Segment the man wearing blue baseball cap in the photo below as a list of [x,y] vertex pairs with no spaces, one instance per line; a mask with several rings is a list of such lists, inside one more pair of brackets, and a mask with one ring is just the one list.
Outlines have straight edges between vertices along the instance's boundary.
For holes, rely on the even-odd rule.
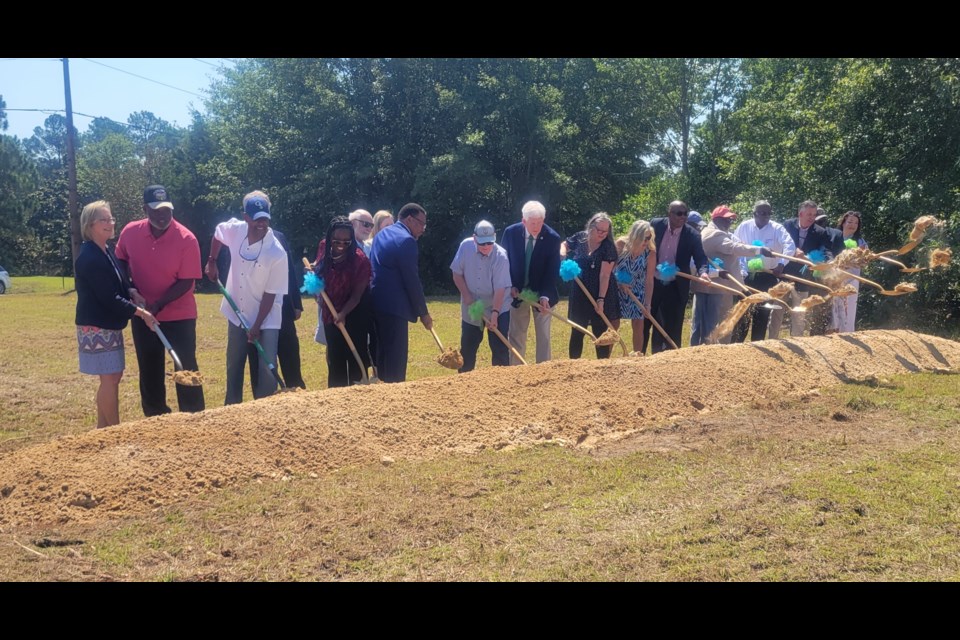
[[217,260],[221,247],[226,246],[231,253],[231,262],[225,288],[240,310],[245,324],[251,328],[248,335],[225,298],[221,304],[221,313],[228,319],[227,372],[225,405],[242,402],[244,368],[247,361],[247,343],[258,339],[267,357],[259,360],[259,375],[254,392],[255,399],[273,394],[277,387],[276,381],[267,364],[277,365],[277,350],[282,318],[282,300],[288,289],[288,259],[285,251],[270,228],[270,200],[263,191],[253,191],[243,198],[244,220],[231,219],[217,225],[205,271],[210,280],[216,282],[218,277]]

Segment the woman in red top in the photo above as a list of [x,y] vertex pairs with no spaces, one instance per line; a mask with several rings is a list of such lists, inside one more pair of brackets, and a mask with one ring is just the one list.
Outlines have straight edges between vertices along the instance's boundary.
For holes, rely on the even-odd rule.
[[366,348],[371,321],[369,302],[371,264],[356,241],[352,224],[347,217],[341,216],[332,220],[324,241],[320,244],[315,272],[324,282],[324,289],[337,311],[337,316],[333,315],[322,300],[318,301],[322,308],[321,316],[327,341],[328,388],[348,386],[361,380],[362,374],[342,333],[336,325],[343,324],[357,348],[366,367],[370,366],[369,355]]

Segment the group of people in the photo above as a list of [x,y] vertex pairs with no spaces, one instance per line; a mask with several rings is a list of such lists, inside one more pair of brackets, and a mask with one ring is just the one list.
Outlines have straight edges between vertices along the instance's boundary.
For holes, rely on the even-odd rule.
[[[584,229],[564,239],[546,223],[546,207],[534,200],[523,205],[520,221],[505,228],[498,244],[495,225],[483,219],[459,246],[449,268],[461,298],[461,373],[473,370],[486,328],[494,366],[516,365],[525,357],[530,318],[534,319],[536,363],[551,360],[551,316],[559,300],[557,281],[563,259],[577,262],[579,284],[571,287],[567,318],[599,334],[627,319],[632,323],[634,351],[656,353],[681,343],[685,311],[691,290],[694,295],[692,345],[704,344],[734,302],[734,295],[710,285],[729,278],[766,292],[785,274],[801,275],[803,266],[780,256],[804,257],[819,251],[827,261],[844,250],[848,239],[865,248],[859,212],[845,212],[835,230],[826,225],[826,214],[811,200],[799,204],[797,217],[781,224],[772,220],[770,202],[756,202],[751,217],[732,230],[737,213],[722,204],[705,220],[680,200],[669,203],[666,217],[635,221],[624,236],[613,239],[613,222],[605,212],[591,216]],[[225,291],[220,311],[228,321],[225,405],[242,401],[245,368],[249,365],[254,398],[276,392],[278,363],[288,386],[305,387],[300,371],[300,350],[294,323],[303,311],[297,271],[284,236],[271,228],[270,198],[260,190],[243,197],[243,219],[233,218],[217,225],[203,272],[196,236],[173,218],[174,207],[163,186],[153,184],[144,190],[144,219],[126,224],[113,251],[106,243],[115,236],[115,222],[107,201],[88,204],[80,217],[84,241],[76,264],[77,328],[81,372],[100,376],[97,395],[98,427],[119,423],[118,386],[125,368],[122,331],[133,316],[132,334],[140,371],[141,404],[146,417],[171,412],[166,400],[164,336],[187,370],[197,371],[195,282],[205,274]],[[319,283],[317,340],[327,345],[328,387],[346,386],[361,381],[371,366],[382,382],[405,381],[410,324],[419,321],[428,330],[434,329],[419,275],[418,239],[427,231],[427,211],[411,202],[400,209],[396,221],[388,210],[371,214],[363,208],[332,220],[320,245],[312,268]],[[758,305],[725,341],[779,337],[784,310],[776,305]],[[856,295],[836,301],[809,321],[811,334],[854,330]],[[177,385],[179,410],[193,413],[204,409],[203,387]],[[569,358],[582,356],[584,333],[573,330],[569,342]],[[665,263],[690,274],[691,278],[655,278]],[[791,335],[803,334],[805,315],[791,316]],[[806,285],[797,283],[794,305],[811,293]],[[609,358],[612,347],[595,345],[597,358]],[[658,321],[667,337],[652,331],[648,316]],[[746,262],[762,259],[762,269]]]
[[[858,247],[867,248],[862,236],[861,213],[849,210],[841,216],[836,226],[831,228],[826,212],[810,199],[799,204],[796,217],[781,223],[772,220],[772,205],[761,199],[753,207],[752,216],[731,230],[736,214],[724,205],[713,210],[710,222],[698,220],[692,225],[700,230],[704,252],[710,265],[710,278],[728,277],[764,293],[780,282],[783,274],[812,282],[816,276],[801,263],[786,258],[811,258],[827,261],[842,253],[851,241]],[[857,293],[849,296],[834,298],[831,304],[816,306],[809,312],[792,311],[790,317],[790,336],[800,336],[809,328],[810,335],[855,331]],[[744,342],[749,332],[752,341],[779,338],[785,313],[783,306],[769,303],[754,306],[752,314],[745,315],[730,336],[722,337],[721,342]],[[702,344],[733,302],[732,296],[714,288],[695,287],[692,345]],[[803,300],[817,290],[807,283],[792,281],[795,285],[790,304],[795,308]],[[860,283],[851,277],[842,282],[858,292]],[[748,269],[751,258],[760,259],[760,264]],[[714,271],[713,265],[718,258],[724,268]],[[859,275],[859,269],[850,269],[851,274]]]

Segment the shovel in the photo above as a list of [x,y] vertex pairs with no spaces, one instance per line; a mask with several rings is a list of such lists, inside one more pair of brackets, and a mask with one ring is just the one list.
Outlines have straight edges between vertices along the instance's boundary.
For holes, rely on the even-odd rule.
[[489,332],[497,336],[508,349],[523,365],[527,365],[527,363],[519,352],[513,346],[497,327],[496,325],[490,326],[489,322],[492,316],[487,316],[484,312],[485,306],[483,300],[478,300],[468,306],[468,314],[471,319],[476,322],[482,321],[480,327],[482,331],[485,325]]
[[440,350],[441,354],[436,360],[440,365],[450,369],[458,369],[463,366],[463,358],[458,349],[445,349],[442,344],[435,330],[431,327],[429,330]]
[[[257,350],[262,363],[265,363],[271,373],[279,385],[281,392],[290,390],[285,384],[279,374],[275,366],[266,355],[258,339],[252,341]],[[221,283],[217,280],[218,287],[232,309],[237,316],[241,326],[244,330],[249,335],[250,330],[249,326],[243,317],[237,305]]]
[[[337,322],[336,325],[341,332],[347,344],[355,358],[358,365],[362,373],[361,384],[370,384],[371,382],[365,366],[353,341],[343,323]],[[338,313],[329,297],[323,289],[320,293],[332,316],[336,317]]]
[[623,282],[619,282],[623,291],[627,293],[641,311],[647,320],[656,328],[671,347],[673,349],[679,349],[678,345],[677,345],[658,322],[654,319],[652,315],[634,293],[628,284]]
[[[601,310],[599,314],[611,333],[615,336],[623,352],[623,355],[626,356],[628,352],[625,344],[623,340],[608,318],[605,313]],[[586,287],[579,277],[575,277],[574,279],[581,289],[590,303],[595,307],[597,306],[597,302]],[[601,335],[602,339],[605,336]]]
[[524,289],[520,294],[520,298],[542,313],[547,313],[561,321],[569,325],[576,330],[584,334],[590,338],[592,342],[596,342],[597,338],[590,330],[572,321],[556,312],[553,307],[545,310],[539,302],[539,299],[536,293],[528,289]]
[[916,291],[916,286],[909,283],[900,283],[892,290],[886,290],[883,286],[878,283],[843,270],[838,270],[842,273],[865,284],[872,286],[878,289],[881,295],[890,296],[896,296],[905,295]]
[[[158,323],[153,328],[153,329],[166,350],[170,355],[174,363],[175,370],[172,378],[175,383],[185,386],[202,386],[202,378],[198,372],[184,370],[184,368],[178,356],[170,343],[160,328]],[[131,302],[116,294],[115,298],[132,307],[137,306]]]

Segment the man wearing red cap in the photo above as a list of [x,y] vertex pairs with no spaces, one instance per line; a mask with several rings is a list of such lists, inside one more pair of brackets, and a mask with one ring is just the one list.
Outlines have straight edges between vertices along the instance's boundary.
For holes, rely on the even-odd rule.
[[[711,215],[711,222],[700,232],[704,252],[712,266],[708,274],[712,280],[718,279],[722,271],[725,276],[741,281],[739,265],[739,257],[771,256],[770,250],[764,247],[745,244],[729,232],[736,215],[729,207],[722,205],[715,208]],[[696,297],[696,301],[691,338],[691,346],[705,344],[709,335],[730,309],[733,303],[733,295],[719,289],[694,281],[690,287]],[[719,341],[728,344],[731,338],[727,335]],[[720,270],[716,268],[717,261],[722,261]]]

